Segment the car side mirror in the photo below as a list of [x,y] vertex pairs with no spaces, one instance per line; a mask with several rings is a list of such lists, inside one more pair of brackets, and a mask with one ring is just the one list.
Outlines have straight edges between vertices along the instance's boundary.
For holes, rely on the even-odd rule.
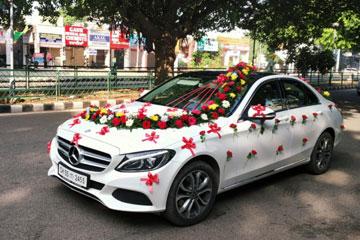
[[258,105],[251,105],[248,111],[248,119],[253,120],[269,120],[274,119],[276,115],[275,111],[270,108],[263,106],[262,107],[259,103]]

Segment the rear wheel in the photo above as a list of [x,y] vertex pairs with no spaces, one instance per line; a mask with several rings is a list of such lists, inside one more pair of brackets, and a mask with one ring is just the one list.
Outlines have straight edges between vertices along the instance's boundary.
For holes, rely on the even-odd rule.
[[334,142],[333,138],[329,132],[324,132],[318,139],[311,155],[311,160],[307,166],[308,171],[313,174],[320,174],[324,173],[329,169],[333,150]]
[[218,181],[213,169],[206,163],[202,161],[197,161],[191,163],[183,168],[176,177],[170,190],[167,201],[167,207],[164,216],[166,218],[175,225],[184,226],[192,225],[198,223],[207,217],[214,203],[217,193]]

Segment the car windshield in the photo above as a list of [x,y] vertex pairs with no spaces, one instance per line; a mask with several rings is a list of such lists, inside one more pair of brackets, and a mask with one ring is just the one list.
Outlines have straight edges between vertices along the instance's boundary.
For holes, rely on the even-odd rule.
[[[159,87],[153,90],[137,101],[148,102],[155,104],[171,107],[181,108],[189,110],[199,109],[207,102],[214,99],[217,91],[223,92],[222,88],[218,86],[218,84],[214,82],[222,72],[205,72],[189,73],[180,75],[159,86]],[[237,97],[234,107],[240,102],[246,91],[253,81],[250,81],[249,83]]]

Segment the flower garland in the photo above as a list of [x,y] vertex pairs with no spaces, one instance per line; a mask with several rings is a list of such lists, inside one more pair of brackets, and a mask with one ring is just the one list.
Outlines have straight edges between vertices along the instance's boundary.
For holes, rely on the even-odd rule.
[[120,108],[122,111],[114,112],[107,108],[100,108],[92,106],[80,114],[79,116],[86,121],[90,121],[99,124],[105,125],[119,129],[126,129],[130,130],[138,128],[149,129],[160,129],[189,127],[195,125],[212,122],[222,116],[224,116],[228,113],[243,89],[247,86],[247,82],[250,74],[257,70],[255,67],[240,61],[240,63],[235,66],[228,69],[226,74],[220,74],[214,82],[214,83],[218,84],[214,90],[214,99],[209,101],[207,99],[203,104],[200,110],[197,109],[190,111],[184,109],[181,114],[171,113],[173,108],[169,108],[167,112],[164,115],[156,114],[150,116],[146,115],[146,107],[150,106],[152,103],[147,103],[140,108],[136,114],[129,114],[125,107]]

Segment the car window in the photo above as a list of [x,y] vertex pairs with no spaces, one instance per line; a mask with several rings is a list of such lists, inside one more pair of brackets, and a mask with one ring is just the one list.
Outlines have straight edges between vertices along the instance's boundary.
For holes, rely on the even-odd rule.
[[317,97],[307,86],[303,86],[304,91],[306,95],[307,103],[308,105],[312,105],[317,104],[319,103],[319,99]]
[[277,82],[275,81],[269,81],[260,86],[257,90],[254,96],[250,102],[249,106],[261,104],[263,106],[269,107],[270,108],[275,111],[278,111],[283,109],[283,100],[280,93]]
[[286,103],[289,109],[290,108],[295,108],[300,107],[306,105],[306,97],[302,84],[299,82],[291,80],[283,80],[282,82],[284,87],[286,99]]

